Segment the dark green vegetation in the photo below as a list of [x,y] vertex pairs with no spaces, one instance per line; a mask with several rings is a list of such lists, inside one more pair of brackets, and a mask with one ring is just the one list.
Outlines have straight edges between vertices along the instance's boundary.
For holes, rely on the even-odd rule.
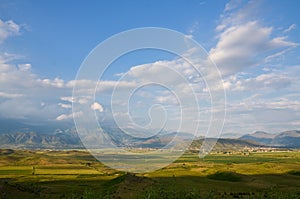
[[300,152],[295,150],[282,152],[234,152],[230,154],[218,153],[208,155],[203,159],[199,159],[196,153],[189,152],[167,167],[151,173],[134,175],[113,170],[96,161],[90,154],[84,151],[40,151],[18,150],[0,150],[0,198],[97,198],[288,198],[300,198]]
[[219,171],[213,174],[208,175],[207,177],[210,179],[221,180],[225,181],[236,182],[241,181],[241,178],[237,173],[233,172],[229,172],[225,171],[221,172]]

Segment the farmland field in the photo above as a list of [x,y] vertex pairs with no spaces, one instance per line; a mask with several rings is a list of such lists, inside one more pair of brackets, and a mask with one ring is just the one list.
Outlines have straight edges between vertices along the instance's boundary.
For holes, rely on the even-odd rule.
[[170,165],[154,172],[142,174],[133,174],[117,171],[109,168],[96,160],[87,151],[56,151],[42,150],[38,151],[20,150],[8,150],[2,149],[0,157],[0,198],[116,198],[300,198],[300,152],[296,150],[290,151],[260,152],[253,152],[246,155],[238,152],[231,154],[215,153],[200,159],[196,153],[188,152]]

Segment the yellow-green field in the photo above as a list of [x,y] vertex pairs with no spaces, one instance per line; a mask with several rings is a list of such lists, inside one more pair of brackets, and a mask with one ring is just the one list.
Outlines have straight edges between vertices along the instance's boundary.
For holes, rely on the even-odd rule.
[[172,164],[162,169],[150,173],[133,175],[108,168],[93,158],[88,152],[82,151],[38,151],[16,150],[0,150],[0,198],[119,198],[300,198],[300,152],[296,150],[281,152],[254,152],[246,155],[242,153],[229,154],[211,154],[200,160],[196,153],[187,153]]

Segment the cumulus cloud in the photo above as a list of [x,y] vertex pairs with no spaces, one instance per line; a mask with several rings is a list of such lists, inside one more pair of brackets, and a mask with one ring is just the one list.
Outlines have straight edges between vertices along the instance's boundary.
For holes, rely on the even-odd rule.
[[[200,76],[199,72],[193,68],[194,67],[182,58],[176,58],[173,60],[168,61],[166,60],[158,61],[154,62],[131,67],[127,74],[129,78],[130,77],[134,77],[136,81],[141,82],[145,82],[155,80],[155,82],[159,82],[168,85],[179,85],[179,83],[185,83],[192,82],[196,78]],[[167,76],[164,74],[168,74]]]
[[103,112],[104,110],[102,105],[97,102],[95,102],[91,105],[91,109],[94,110],[96,110],[100,112]]
[[[0,117],[21,118],[31,118],[51,120],[60,120],[68,117],[71,113],[71,103],[75,102],[83,105],[91,101],[95,90],[96,85],[97,87],[96,93],[104,94],[107,93],[111,93],[116,86],[124,90],[135,86],[135,82],[127,81],[105,81],[77,80],[66,81],[60,78],[42,78],[31,70],[31,63],[24,63],[16,65],[11,62],[18,60],[19,56],[2,52],[0,55]],[[81,89],[82,95],[72,97],[72,89],[75,84]],[[96,110],[103,111],[100,107],[95,106]]]
[[42,79],[31,70],[31,64],[27,63],[16,65],[10,62],[18,59],[17,56],[13,56],[8,54],[3,54],[0,57],[0,117],[21,118],[34,118],[42,120],[49,120],[54,119],[65,111],[66,105],[57,105],[60,100],[61,95],[71,94],[71,90],[64,88],[63,83],[58,79]]
[[[253,130],[263,126],[263,121],[268,128],[276,123],[283,126],[293,124],[299,126],[299,96],[291,96],[299,90],[299,67],[289,68],[283,68],[278,71],[266,70],[262,72],[258,70],[254,74],[242,73],[250,68],[259,65],[263,68],[267,68],[263,65],[283,55],[298,44],[288,40],[287,33],[296,28],[294,24],[277,34],[273,33],[278,29],[269,25],[264,25],[255,15],[257,4],[253,1],[245,4],[238,1],[230,1],[225,7],[219,23],[216,28],[216,45],[209,50],[209,57],[217,64],[223,75],[224,86],[227,92],[228,99],[228,120],[227,131],[233,131],[242,127]],[[170,86],[186,103],[181,107],[189,117],[182,123],[187,132],[192,121],[196,120],[194,112],[198,113],[195,105],[192,105],[190,96],[191,90],[195,91],[197,96],[201,99],[200,105],[201,121],[208,123],[210,102],[209,89],[217,90],[222,88],[207,88],[200,74],[183,59],[165,60],[134,66],[125,73],[116,75],[122,79],[118,81],[108,80],[95,81],[91,80],[76,80],[66,81],[61,78],[43,78],[33,72],[31,64],[27,63],[15,65],[11,63],[17,56],[3,53],[0,57],[0,117],[26,118],[31,117],[47,120],[65,121],[77,117],[82,116],[82,112],[71,113],[72,103],[78,103],[96,111],[102,113],[106,104],[104,98],[109,95],[117,88],[117,92],[130,91],[153,79]],[[144,103],[150,102],[162,105],[177,106],[179,102],[173,94],[167,93],[154,93],[149,90],[150,93],[144,92],[139,97],[146,99]],[[21,28],[15,22],[11,21],[4,22],[0,20],[0,43],[11,36],[19,34]],[[94,94],[98,94],[103,105],[93,100]],[[78,95],[72,97],[73,85],[78,88]],[[116,113],[123,116],[128,114],[124,111]],[[213,112],[217,112],[222,109],[215,106]],[[190,32],[192,34],[197,28],[193,28]],[[282,97],[283,90],[286,96]],[[137,97],[137,101],[143,101]],[[187,34],[187,38],[192,37]]]
[[296,43],[291,42],[287,41],[285,37],[278,37],[272,38],[271,36],[273,28],[271,27],[264,27],[260,25],[258,21],[251,21],[244,24],[229,27],[224,30],[220,35],[216,47],[212,48],[209,53],[210,57],[217,65],[221,71],[223,75],[233,74],[241,71],[246,68],[258,65],[260,63],[264,60],[264,55],[262,58],[262,55],[266,54],[270,56],[270,54],[274,54],[274,50],[281,51],[282,49],[294,47],[296,46]]
[[[254,1],[247,2],[239,1],[231,1],[225,6],[223,14],[221,14],[219,23],[216,27],[217,35],[216,45],[209,50],[209,55],[217,65],[223,74],[224,86],[227,92],[227,120],[224,131],[229,131],[241,129],[245,132],[252,132],[254,128],[269,131],[275,130],[277,131],[293,128],[299,128],[299,97],[294,94],[299,92],[299,66],[284,66],[284,56],[293,48],[297,47],[298,44],[289,40],[287,34],[297,27],[293,24],[283,31],[279,31],[278,27],[263,24],[260,20],[260,1]],[[274,69],[271,68],[274,62],[281,67]]]
[[41,83],[41,85],[48,87],[52,87],[61,88],[65,87],[64,80],[63,80],[59,78],[54,78],[56,79],[37,79],[37,82],[40,83]]
[[[223,76],[231,75],[249,68],[256,66],[258,66],[267,60],[269,62],[273,60],[279,56],[283,57],[288,50],[297,46],[298,44],[289,40],[287,36],[280,35],[280,32],[277,33],[277,28],[268,25],[264,25],[260,18],[260,13],[261,9],[260,7],[261,1],[251,1],[247,2],[243,1],[231,1],[225,5],[223,14],[221,14],[219,23],[216,28],[217,34],[217,42],[215,47],[211,48],[209,52],[210,57],[217,65],[221,71]],[[296,27],[292,25],[284,32],[286,33]],[[272,36],[277,35],[279,36]]]

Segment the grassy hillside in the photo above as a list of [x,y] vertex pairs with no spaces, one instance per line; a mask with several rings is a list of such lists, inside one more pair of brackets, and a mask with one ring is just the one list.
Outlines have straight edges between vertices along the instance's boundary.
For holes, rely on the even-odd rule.
[[[221,139],[218,139],[213,149],[213,151],[234,151],[243,150],[244,148],[248,148],[259,147],[263,146],[262,144],[252,141],[247,140],[229,139],[219,138]],[[203,142],[203,139],[198,139],[200,140],[195,140],[191,143],[190,148],[191,149],[198,150],[201,146]],[[214,138],[209,138],[206,140],[214,140]]]

